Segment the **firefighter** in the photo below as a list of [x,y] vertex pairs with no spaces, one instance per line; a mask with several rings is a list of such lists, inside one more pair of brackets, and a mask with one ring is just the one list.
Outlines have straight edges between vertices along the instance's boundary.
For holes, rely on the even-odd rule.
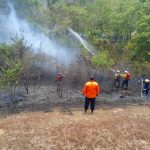
[[145,80],[143,81],[144,85],[143,89],[144,87],[143,92],[143,94],[144,92],[147,98],[150,88],[150,80],[149,79],[145,79]]
[[115,75],[114,78],[114,86],[115,88],[117,83],[119,88],[120,87],[120,83],[121,75],[119,70],[118,70]]
[[62,97],[63,87],[63,81],[62,83],[64,76],[62,73],[58,73],[58,75],[57,75],[55,80],[56,82],[56,89],[59,97],[61,98]]
[[97,82],[94,81],[94,77],[90,77],[90,81],[86,82],[82,91],[82,95],[84,96],[85,94],[85,99],[84,108],[86,114],[87,111],[90,104],[91,112],[92,113],[93,113],[95,106],[95,102],[96,98],[99,94],[100,90],[100,88]]
[[128,83],[131,77],[130,73],[127,71],[125,71],[123,75],[122,73],[123,80],[124,79],[122,84],[122,88],[124,88],[125,85],[127,90],[128,88]]
[[56,77],[55,81],[58,81],[59,82],[63,80],[64,76],[62,73],[59,73]]

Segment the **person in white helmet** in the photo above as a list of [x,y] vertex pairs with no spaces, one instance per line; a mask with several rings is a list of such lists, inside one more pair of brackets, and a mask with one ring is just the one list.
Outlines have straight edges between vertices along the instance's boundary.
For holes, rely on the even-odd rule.
[[144,81],[144,85],[143,94],[144,92],[147,97],[150,89],[150,80],[149,79],[145,79]]
[[[121,77],[120,70],[119,70],[115,73],[114,80],[114,87],[115,87],[119,86],[117,87],[120,87],[120,81]],[[116,85],[117,85],[117,86],[116,86]]]
[[124,88],[125,85],[127,90],[128,88],[128,83],[131,77],[130,73],[128,71],[124,71],[124,74],[122,76],[124,79],[122,84],[122,88]]

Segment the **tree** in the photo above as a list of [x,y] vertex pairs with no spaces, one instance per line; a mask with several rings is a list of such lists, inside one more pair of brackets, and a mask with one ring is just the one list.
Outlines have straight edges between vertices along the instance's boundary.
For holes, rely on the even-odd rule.
[[20,78],[19,78],[22,68],[22,66],[20,62],[19,61],[17,62],[11,62],[14,64],[10,64],[12,65],[8,68],[4,70],[3,71],[3,72],[0,77],[0,83],[1,87],[6,88],[4,87],[8,87],[9,88],[10,86],[11,98],[12,96],[12,101],[15,102],[15,95],[16,91],[14,90],[16,90],[16,86],[18,85]]
[[10,88],[10,92],[12,99],[13,103],[15,100],[15,90],[18,83],[19,83],[21,71],[22,71],[22,66],[20,61],[16,54],[14,49],[13,48],[15,47],[8,45],[1,45],[0,48],[1,54],[0,58],[2,61],[1,60],[0,75],[0,87],[3,88]]
[[99,68],[104,70],[108,69],[112,68],[111,67],[114,63],[113,59],[111,59],[107,51],[101,51],[103,52],[99,52],[99,54],[95,55],[92,59],[93,64]]
[[133,50],[133,56],[132,60],[135,60],[141,62],[149,62],[150,64],[150,25],[149,27],[150,21],[150,16],[143,16],[138,23],[137,29],[134,36],[133,37],[129,44],[129,48],[130,46]]

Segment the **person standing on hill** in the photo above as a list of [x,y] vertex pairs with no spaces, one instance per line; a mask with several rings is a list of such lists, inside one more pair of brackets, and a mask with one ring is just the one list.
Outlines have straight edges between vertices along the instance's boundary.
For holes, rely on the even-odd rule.
[[90,81],[86,82],[82,91],[82,92],[83,97],[85,94],[85,101],[84,108],[86,114],[87,111],[90,103],[91,113],[93,113],[95,106],[95,102],[96,98],[99,94],[100,92],[100,88],[97,82],[94,81],[94,77],[90,77]]
[[124,79],[122,84],[122,88],[124,88],[125,85],[127,90],[128,88],[128,83],[131,77],[130,73],[127,71],[126,70],[122,76]]

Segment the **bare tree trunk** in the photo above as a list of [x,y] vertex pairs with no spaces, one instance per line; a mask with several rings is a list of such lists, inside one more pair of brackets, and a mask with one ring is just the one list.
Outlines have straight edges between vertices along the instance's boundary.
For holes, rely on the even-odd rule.
[[29,89],[28,80],[24,80],[24,86],[27,94],[29,94]]
[[11,98],[13,103],[15,103],[16,97],[16,84],[14,83],[13,85],[13,82],[10,86],[10,92]]
[[15,104],[16,98],[16,84],[14,84],[13,87],[13,101]]

